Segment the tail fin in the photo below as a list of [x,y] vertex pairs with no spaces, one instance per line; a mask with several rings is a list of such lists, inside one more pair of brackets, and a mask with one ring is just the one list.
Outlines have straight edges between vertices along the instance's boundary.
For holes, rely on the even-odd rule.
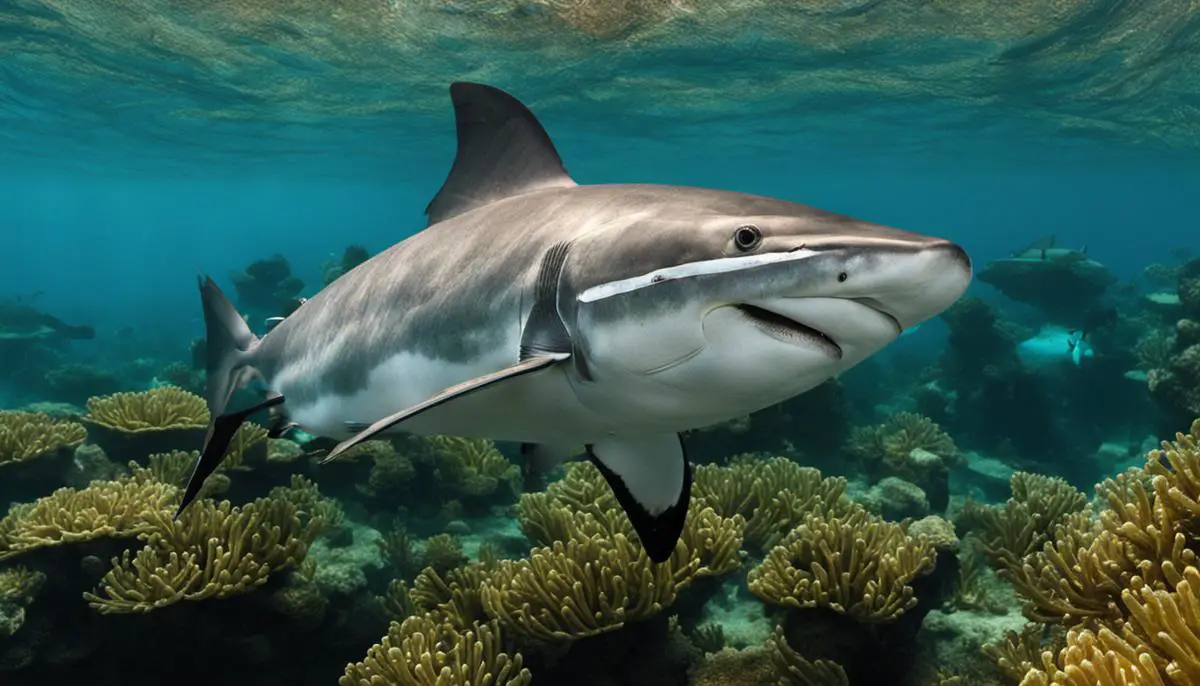
[[[249,353],[260,341],[250,330],[246,322],[212,279],[205,277],[199,282],[206,330],[206,373],[207,377],[206,399],[213,421],[224,412],[227,404],[234,392],[247,381],[252,373],[245,365]],[[213,423],[210,423],[209,434],[206,443],[211,440]]]
[[176,517],[195,499],[206,479],[219,465],[235,432],[251,413],[282,402],[282,396],[276,396],[245,410],[226,414],[226,407],[235,392],[253,378],[256,372],[249,364],[251,353],[260,341],[250,330],[248,325],[212,279],[204,276],[200,281],[200,291],[206,327],[206,399],[211,418],[203,449],[187,485],[183,499],[176,513]]

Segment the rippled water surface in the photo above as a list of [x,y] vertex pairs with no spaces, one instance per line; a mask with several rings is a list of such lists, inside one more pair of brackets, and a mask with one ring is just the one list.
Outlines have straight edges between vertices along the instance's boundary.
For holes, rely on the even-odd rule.
[[1193,0],[1165,2],[1057,0],[1022,1],[614,0],[217,0],[8,0],[0,4],[0,154],[11,160],[131,167],[229,164],[277,167],[283,157],[328,173],[412,172],[444,159],[444,147],[431,148],[422,139],[445,131],[447,82],[456,79],[484,80],[514,91],[574,140],[615,134],[649,147],[736,130],[740,149],[772,156],[845,150],[888,156],[979,149],[1012,156],[1051,145],[1076,150],[1087,144],[1191,151],[1200,143],[1200,5]]

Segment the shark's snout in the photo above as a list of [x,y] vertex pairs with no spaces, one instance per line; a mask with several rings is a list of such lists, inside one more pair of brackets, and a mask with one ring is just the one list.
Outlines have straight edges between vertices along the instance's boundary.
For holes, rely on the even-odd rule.
[[917,251],[884,258],[879,279],[872,292],[855,300],[893,318],[901,330],[907,329],[941,313],[964,294],[972,277],[971,260],[961,246],[949,241],[940,241]]

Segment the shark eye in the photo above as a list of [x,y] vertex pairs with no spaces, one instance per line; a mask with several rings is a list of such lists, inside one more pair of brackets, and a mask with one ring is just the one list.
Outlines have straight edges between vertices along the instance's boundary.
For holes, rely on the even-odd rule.
[[848,274],[845,272],[840,272],[837,277],[839,282],[845,282],[848,278]]
[[733,240],[735,245],[739,251],[746,252],[758,247],[762,240],[762,236],[761,232],[756,226],[750,225],[744,225],[737,228],[733,235]]

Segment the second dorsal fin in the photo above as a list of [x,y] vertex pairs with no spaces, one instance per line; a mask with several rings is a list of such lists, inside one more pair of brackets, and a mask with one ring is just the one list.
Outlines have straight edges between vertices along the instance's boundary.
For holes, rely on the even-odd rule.
[[449,88],[455,112],[457,136],[457,153],[451,170],[441,189],[426,208],[429,224],[433,224],[504,198],[546,188],[576,186],[567,173],[552,141],[532,112],[513,96],[497,88],[477,83],[455,82]]

